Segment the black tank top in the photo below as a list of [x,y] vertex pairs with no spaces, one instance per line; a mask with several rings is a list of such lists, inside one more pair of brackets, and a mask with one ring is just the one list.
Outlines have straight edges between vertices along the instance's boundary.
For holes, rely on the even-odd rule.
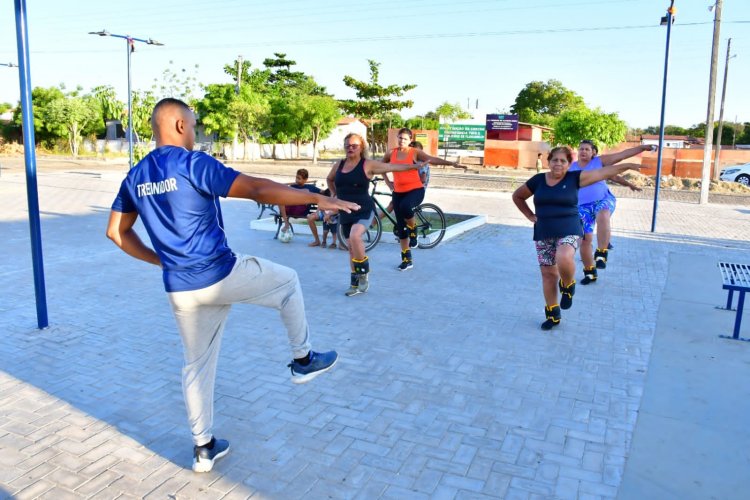
[[365,173],[364,166],[365,159],[363,157],[351,172],[345,173],[343,171],[345,160],[341,161],[336,172],[335,181],[337,196],[339,199],[356,203],[361,207],[359,211],[349,213],[343,212],[340,213],[340,223],[353,223],[360,220],[369,218],[374,206],[369,193],[370,180]]

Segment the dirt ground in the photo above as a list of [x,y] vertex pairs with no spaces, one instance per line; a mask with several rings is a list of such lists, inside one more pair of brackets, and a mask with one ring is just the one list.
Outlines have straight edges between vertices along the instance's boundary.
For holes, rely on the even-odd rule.
[[[700,191],[701,186],[701,179],[680,178],[669,175],[670,176],[661,176],[660,189]],[[711,180],[710,184],[709,191],[720,194],[750,194],[750,188],[736,182],[716,181]],[[655,176],[647,176],[637,172],[628,172],[622,176],[630,182],[641,188],[655,186]]]

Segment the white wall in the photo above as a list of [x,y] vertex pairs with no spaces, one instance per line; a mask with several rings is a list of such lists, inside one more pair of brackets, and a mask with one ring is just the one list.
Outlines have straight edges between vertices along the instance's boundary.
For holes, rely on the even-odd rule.
[[342,150],[345,136],[351,133],[356,133],[367,139],[367,127],[361,121],[355,121],[345,125],[337,125],[328,137],[320,141],[318,145],[318,150],[321,151],[324,149],[335,149]]
[[[679,140],[668,140],[664,139],[664,148],[685,148],[685,141]],[[647,145],[658,145],[659,142],[658,139],[643,139],[640,144]]]

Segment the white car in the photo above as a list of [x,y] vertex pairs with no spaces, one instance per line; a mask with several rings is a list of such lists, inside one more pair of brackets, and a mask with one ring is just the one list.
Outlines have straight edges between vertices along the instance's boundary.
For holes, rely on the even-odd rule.
[[745,164],[731,166],[721,171],[720,180],[727,181],[734,181],[750,187],[750,162]]

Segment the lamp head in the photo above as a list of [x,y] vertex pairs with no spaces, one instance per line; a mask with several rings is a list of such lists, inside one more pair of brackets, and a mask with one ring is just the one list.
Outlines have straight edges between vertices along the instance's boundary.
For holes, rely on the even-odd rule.
[[150,38],[149,38],[147,42],[147,44],[152,45],[161,46],[165,45],[162,43],[157,41]]
[[110,34],[109,32],[105,30],[100,30],[102,31],[94,32],[89,32],[89,34],[101,36],[110,36]]

